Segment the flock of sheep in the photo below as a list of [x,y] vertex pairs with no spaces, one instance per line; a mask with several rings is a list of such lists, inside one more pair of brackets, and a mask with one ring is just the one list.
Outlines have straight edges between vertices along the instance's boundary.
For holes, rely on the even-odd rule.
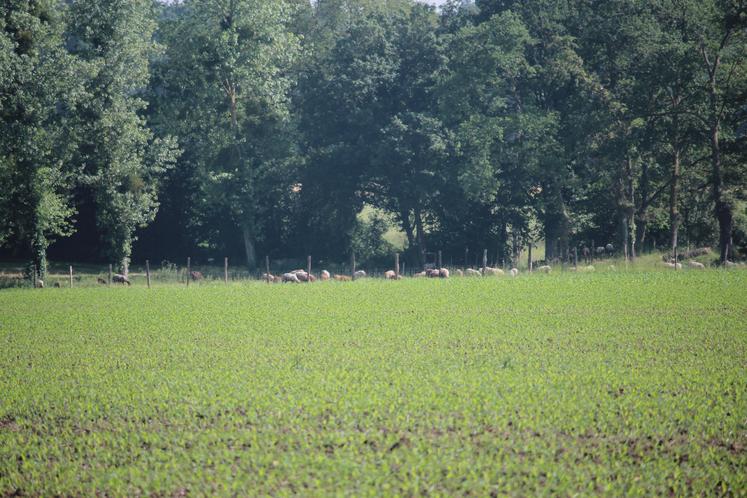
[[[262,280],[269,282],[280,283],[291,283],[314,282],[318,278],[304,270],[295,270],[281,275],[274,275],[266,273],[262,275]],[[503,269],[487,267],[480,270],[471,269],[461,270],[460,269],[454,270],[454,276],[465,277],[492,276],[502,276],[507,274],[513,277],[517,276],[519,272],[518,268],[513,268],[506,273]],[[336,274],[332,275],[326,270],[322,270],[319,279],[323,281],[348,281],[362,279],[368,276],[366,272],[362,270],[355,271],[353,276]],[[433,268],[414,274],[412,278],[437,278],[446,279],[452,277],[452,272],[446,268]],[[388,280],[399,280],[404,277],[393,270],[389,270],[384,273],[384,278]],[[551,266],[541,266],[536,270],[547,273],[551,272]]]
[[[367,273],[362,270],[355,271],[353,275],[331,274],[326,270],[322,270],[318,277],[302,269],[298,269],[278,276],[266,273],[261,276],[263,281],[275,283],[293,283],[314,282],[318,279],[322,281],[351,281],[368,277]],[[505,275],[515,277],[519,275],[519,271],[516,267],[506,271],[500,268],[487,267],[480,269],[473,268],[450,270],[446,268],[433,268],[414,274],[412,278],[436,278],[447,279],[452,276],[459,277],[499,277]],[[111,283],[130,286],[131,282],[127,275],[114,273],[111,277]],[[678,270],[683,268],[683,263],[665,256],[663,264],[664,267]],[[573,272],[594,272],[596,268],[592,265],[567,268]],[[393,270],[388,270],[383,275],[386,280],[398,280],[404,277]],[[689,257],[699,256],[710,252],[709,247],[688,252],[682,256]],[[692,269],[706,269],[705,265],[690,258],[685,264]],[[189,281],[199,281],[205,279],[200,271],[189,271]],[[551,273],[552,267],[548,265],[544,265],[534,268],[537,273]],[[605,247],[599,247],[594,250],[598,253],[612,252],[613,248],[610,243]],[[589,256],[590,249],[584,246],[582,254],[585,258]],[[102,285],[108,285],[108,281],[100,277],[96,281]],[[40,278],[36,282],[37,287],[44,288],[44,282]],[[728,261],[726,266],[730,267],[739,265]],[[60,283],[56,282],[54,287],[61,287]],[[614,266],[610,266],[611,270],[615,270]]]

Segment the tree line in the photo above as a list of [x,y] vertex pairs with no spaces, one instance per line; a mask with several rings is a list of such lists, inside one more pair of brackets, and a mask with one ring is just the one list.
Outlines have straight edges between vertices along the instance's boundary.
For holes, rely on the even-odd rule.
[[[439,10],[411,0],[191,0],[162,3],[151,0],[5,0],[0,7],[0,255],[22,259],[43,275],[48,257],[115,262],[125,269],[132,258],[241,257],[251,269],[257,265],[257,254],[296,258],[308,254],[338,262],[355,252],[360,261],[386,257],[395,250],[381,236],[393,224],[406,235],[406,259],[417,266],[435,249],[458,256],[466,247],[489,248],[496,260],[513,261],[524,246],[544,240],[546,259],[567,258],[576,246],[613,242],[632,258],[642,251],[688,244],[717,246],[721,263],[747,250],[747,3],[743,0],[502,0],[450,1]],[[366,205],[376,209],[372,218],[358,216]]]

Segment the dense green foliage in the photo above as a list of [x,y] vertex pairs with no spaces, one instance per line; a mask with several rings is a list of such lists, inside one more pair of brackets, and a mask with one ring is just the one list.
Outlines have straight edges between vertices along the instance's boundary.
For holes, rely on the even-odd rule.
[[47,249],[57,258],[112,262],[125,269],[129,259],[240,258],[253,269],[259,256],[347,260],[353,251],[365,260],[396,250],[368,236],[373,232],[359,213],[377,207],[407,240],[403,261],[418,267],[437,249],[452,257],[489,247],[491,261],[515,262],[521,249],[542,239],[547,260],[568,258],[575,248],[611,243],[630,258],[653,248],[719,246],[719,261],[747,256],[747,4],[742,0],[615,0],[604,3],[580,1],[451,0],[439,10],[413,0],[232,0],[137,1],[36,0],[5,2],[0,9],[0,165],[0,256],[26,259],[43,274]]
[[0,494],[49,495],[283,495],[491,495],[742,495],[747,487],[747,400],[745,315],[747,311],[747,275],[742,271],[530,275],[512,279],[372,281],[272,287],[262,284],[117,289],[13,290],[0,295]]

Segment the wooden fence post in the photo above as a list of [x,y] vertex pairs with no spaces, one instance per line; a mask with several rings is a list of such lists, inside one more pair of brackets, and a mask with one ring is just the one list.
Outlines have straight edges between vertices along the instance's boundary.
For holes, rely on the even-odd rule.
[[483,264],[482,266],[483,270],[483,274],[485,274],[487,268],[488,254],[488,249],[484,249],[483,256]]
[[150,273],[149,260],[146,260],[146,276],[147,288],[149,288],[150,290],[151,284],[151,277]]
[[353,253],[351,256],[352,276],[352,280],[355,280],[356,266],[355,254]]
[[399,253],[395,253],[395,279],[399,280],[400,274],[400,264],[399,257],[400,257]]
[[73,288],[73,268],[71,264],[69,267],[69,282],[70,288]]
[[190,280],[191,276],[191,257],[188,257],[187,260],[187,271],[186,278],[187,276],[186,283],[187,288],[189,285]]
[[228,284],[228,257],[224,257],[224,283],[227,284]]
[[307,259],[307,265],[308,283],[312,283],[312,277],[311,279],[312,273],[312,256],[308,254]]
[[107,285],[111,285],[113,277],[113,265],[111,264],[109,264],[109,268],[108,279]]
[[265,260],[266,272],[266,279],[268,284],[270,284],[270,263],[269,256],[266,256]]

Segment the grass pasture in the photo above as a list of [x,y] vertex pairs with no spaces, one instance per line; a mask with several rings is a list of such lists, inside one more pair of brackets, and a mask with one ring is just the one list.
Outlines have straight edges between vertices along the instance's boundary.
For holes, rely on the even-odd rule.
[[123,288],[21,289],[0,291],[0,496],[13,495],[330,495],[599,495],[747,495],[747,271],[706,271],[523,275],[518,278],[382,281],[267,286],[260,283]]

